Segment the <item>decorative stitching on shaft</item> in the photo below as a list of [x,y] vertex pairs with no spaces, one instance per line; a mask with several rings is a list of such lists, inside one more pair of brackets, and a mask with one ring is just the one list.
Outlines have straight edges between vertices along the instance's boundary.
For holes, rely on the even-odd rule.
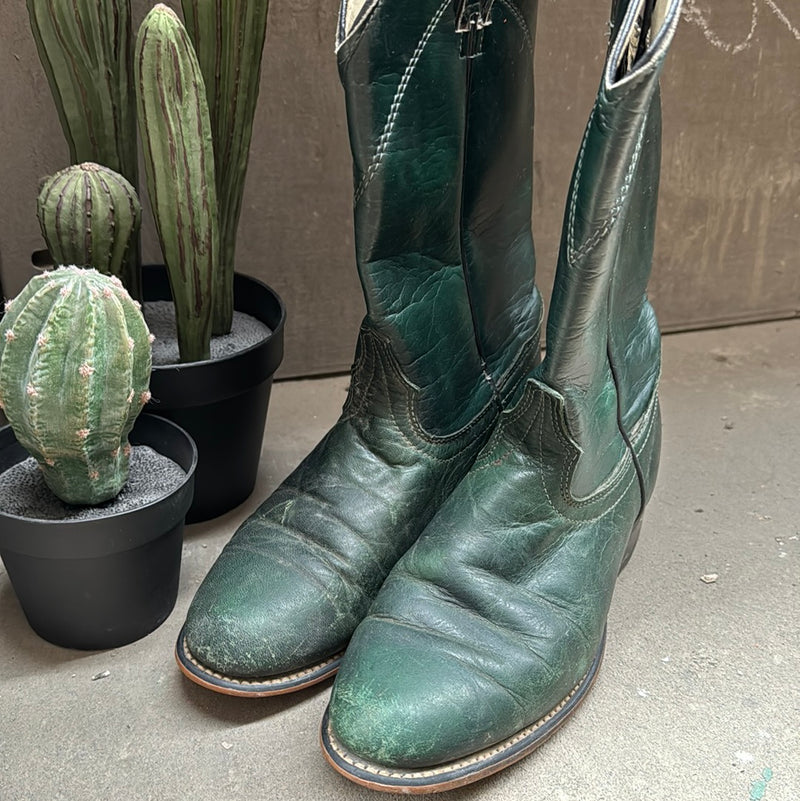
[[571,255],[574,251],[574,226],[578,194],[587,144],[594,117],[597,112],[597,106],[595,105],[590,114],[585,130],[578,156],[575,169],[575,173],[570,204],[568,227],[568,250]]
[[[544,470],[539,470],[539,477],[543,491],[551,509],[556,516],[566,521],[581,523],[589,523],[600,519],[614,510],[622,501],[635,480],[635,476],[631,478],[625,486],[621,487],[626,472],[623,468],[611,485],[591,497],[580,501],[569,501],[569,505],[577,510],[592,504],[595,500],[608,494],[612,490],[620,487],[619,495],[610,506],[601,509],[598,514],[586,518],[572,517],[557,507],[548,489]],[[539,426],[538,459],[540,464],[544,464],[544,426],[545,416],[543,413]],[[555,405],[551,398],[551,420],[554,432],[559,440],[564,444],[564,435],[555,416]],[[574,452],[570,465],[567,465],[567,471],[576,462],[579,455],[578,452]],[[560,488],[563,494],[563,480],[564,472],[562,472],[562,482],[560,482]],[[574,446],[569,442],[569,449],[574,451]]]
[[452,0],[444,0],[427,27],[414,52],[404,72],[395,95],[374,156],[358,187],[355,192],[353,203],[357,204],[373,179],[387,151],[388,147],[406,90],[424,51],[445,11],[452,5]]
[[529,49],[533,51],[534,45],[532,35],[525,19],[519,8],[510,0],[499,0],[500,4],[505,6],[508,10],[515,18],[522,30],[526,39]]
[[[570,211],[569,238],[569,256],[571,261],[575,261],[588,253],[608,234],[618,218],[628,194],[639,160],[642,149],[647,117],[645,115],[640,126],[634,151],[621,189],[607,217],[603,222],[602,227],[598,228],[579,248],[575,249],[574,234],[574,221],[579,187],[580,169],[582,162],[584,147],[582,144],[579,170],[576,174],[576,181]],[[587,140],[589,130],[587,126]]]

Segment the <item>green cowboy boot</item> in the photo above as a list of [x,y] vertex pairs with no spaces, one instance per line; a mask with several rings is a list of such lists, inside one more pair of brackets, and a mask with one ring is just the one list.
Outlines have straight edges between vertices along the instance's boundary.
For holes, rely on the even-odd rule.
[[433,792],[467,784],[508,766],[533,750],[570,716],[590,688],[603,655],[606,620],[617,576],[631,554],[656,475],[660,443],[658,398],[660,339],[654,313],[644,294],[651,267],[660,155],[660,110],[658,75],[678,21],[680,0],[617,2],[605,70],[573,176],[548,327],[546,359],[533,372],[520,399],[505,412],[482,454],[415,544],[397,563],[352,639],[342,663],[321,728],[325,756],[345,777],[370,788],[400,792]]
[[[537,362],[542,300],[534,286],[534,256],[531,232],[533,95],[532,60],[533,18],[498,0],[492,18],[470,17],[449,0],[349,2],[342,9],[338,48],[354,163],[356,254],[367,310],[356,353],[350,392],[341,418],[318,446],[234,535],[196,594],[175,651],[180,667],[191,680],[221,693],[260,696],[291,692],[319,681],[336,671],[344,648],[397,559],[409,548],[472,464],[496,424],[501,409],[522,391],[523,381]],[[482,39],[483,26],[491,24],[493,36]]]

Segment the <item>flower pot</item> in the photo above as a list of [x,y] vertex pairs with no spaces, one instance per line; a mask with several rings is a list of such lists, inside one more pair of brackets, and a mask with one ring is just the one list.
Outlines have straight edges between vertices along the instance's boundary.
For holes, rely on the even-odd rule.
[[[234,280],[234,309],[252,316],[264,323],[273,334],[255,345],[223,358],[189,363],[153,366],[150,387],[153,398],[148,408],[150,412],[174,421],[189,433],[197,444],[198,460],[194,502],[187,515],[187,522],[192,523],[214,518],[234,508],[249,497],[255,485],[273,377],[283,357],[283,332],[286,313],[280,297],[261,281],[236,273]],[[143,267],[143,291],[145,301],[172,300],[166,268],[152,265]]]
[[[0,556],[28,621],[37,634],[56,645],[86,650],[107,649],[130,643],[152,632],[169,616],[177,598],[184,520],[192,498],[196,450],[188,434],[169,421],[150,415],[140,415],[129,438],[132,445],[146,445],[178,464],[187,473],[181,485],[158,500],[121,513],[81,520],[43,520],[17,516],[0,511]],[[29,457],[9,426],[0,429],[0,473]]]

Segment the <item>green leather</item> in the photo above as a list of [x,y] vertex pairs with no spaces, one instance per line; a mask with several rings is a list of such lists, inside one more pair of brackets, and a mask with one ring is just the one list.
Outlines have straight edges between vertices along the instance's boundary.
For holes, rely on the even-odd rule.
[[251,678],[283,676],[329,660],[344,648],[392,566],[411,545],[472,464],[496,424],[500,410],[520,393],[523,380],[537,362],[541,301],[535,287],[531,216],[533,96],[532,61],[533,11],[522,17],[513,5],[497,0],[491,47],[481,59],[461,58],[452,0],[385,1],[368,3],[353,30],[341,30],[337,53],[345,94],[354,167],[356,258],[367,307],[352,372],[352,386],[341,418],[313,452],[236,532],[196,594],[184,630],[186,648],[200,666],[228,677]]
[[342,769],[384,788],[422,782],[435,789],[438,773],[469,762],[468,757],[490,747],[513,749],[514,736],[549,715],[558,715],[560,706],[583,681],[600,652],[615,581],[634,544],[634,534],[656,479],[661,434],[657,392],[660,358],[659,331],[645,292],[651,266],[660,156],[660,108],[658,76],[678,19],[680,0],[656,4],[659,25],[634,63],[638,3],[617,3],[603,78],[575,167],[567,206],[543,363],[533,371],[518,402],[508,408],[476,462],[412,548],[396,564],[348,647],[333,689],[323,741]]

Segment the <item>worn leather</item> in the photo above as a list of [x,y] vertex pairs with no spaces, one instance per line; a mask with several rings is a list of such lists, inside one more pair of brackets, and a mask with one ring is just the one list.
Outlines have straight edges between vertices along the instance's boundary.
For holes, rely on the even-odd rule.
[[472,464],[495,427],[500,410],[520,393],[523,380],[537,362],[541,301],[534,285],[534,256],[531,232],[532,53],[533,3],[524,16],[511,3],[496,2],[497,18],[475,70],[461,54],[452,0],[384,0],[367,4],[356,19],[344,9],[337,54],[345,94],[354,167],[356,259],[367,307],[352,371],[352,384],[342,416],[325,438],[262,506],[239,528],[200,587],[188,613],[185,634],[189,651],[201,665],[227,676],[246,678],[281,676],[328,659],[343,649],[393,565],[415,540]]
[[415,544],[393,568],[364,621],[355,632],[335,682],[329,708],[330,738],[342,762],[356,765],[363,775],[398,786],[420,775],[435,786],[437,769],[502,742],[554,711],[584,679],[599,652],[616,578],[632,545],[631,536],[655,485],[661,434],[657,390],[661,349],[657,323],[644,293],[651,267],[660,155],[659,72],[678,19],[680,0],[659,3],[661,25],[650,33],[650,43],[631,65],[626,58],[635,38],[638,3],[617,3],[603,78],[580,151],[571,184],[547,334],[547,355],[526,383],[522,397],[506,411],[478,459]]

